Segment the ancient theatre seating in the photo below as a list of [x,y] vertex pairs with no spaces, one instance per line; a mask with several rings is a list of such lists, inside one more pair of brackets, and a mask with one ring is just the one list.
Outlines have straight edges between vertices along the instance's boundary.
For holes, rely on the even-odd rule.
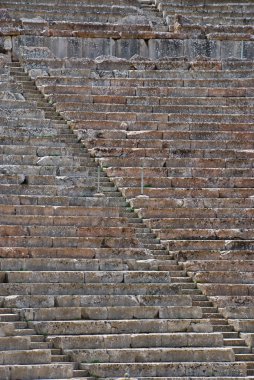
[[[0,239],[1,270],[0,297],[1,309],[0,336],[1,354],[0,374],[2,379],[10,380],[19,376],[23,379],[54,378],[119,377],[127,372],[132,376],[147,377],[222,377],[244,379],[247,375],[247,367],[232,349],[232,338],[238,334],[225,321],[223,333],[209,317],[213,309],[182,268],[127,204],[105,175],[101,174],[100,189],[96,187],[97,167],[85,148],[80,144],[64,122],[44,100],[23,72],[13,64],[11,68],[20,85],[14,88],[15,99],[6,100],[1,103],[1,166],[0,204],[1,214]],[[206,308],[200,307],[203,300]],[[246,345],[243,349],[249,351]]]
[[[165,246],[182,261],[207,295],[218,298],[218,304],[225,314],[230,316],[237,329],[252,332],[250,313],[243,314],[240,307],[232,312],[232,308],[237,302],[237,296],[253,296],[253,273],[248,268],[253,259],[253,190],[252,150],[253,146],[253,62],[232,60],[226,61],[190,61],[173,59],[154,63],[150,61],[119,61],[121,71],[104,67],[103,63],[85,62],[83,69],[80,61],[72,60],[73,67],[51,68],[49,63],[46,77],[38,77],[36,81],[38,87],[55,106],[90,151],[144,220]],[[140,178],[143,166],[145,185],[144,192],[149,198],[140,198]],[[219,269],[221,264],[228,267],[228,272]],[[247,304],[253,302],[246,298]]]
[[253,26],[254,10],[253,2],[249,0],[237,1],[225,0],[221,1],[213,0],[204,1],[200,0],[196,1],[188,0],[179,1],[155,0],[156,5],[163,15],[169,25],[173,24],[175,15],[181,15],[189,19],[190,23],[202,25],[224,26],[244,26],[248,25]]

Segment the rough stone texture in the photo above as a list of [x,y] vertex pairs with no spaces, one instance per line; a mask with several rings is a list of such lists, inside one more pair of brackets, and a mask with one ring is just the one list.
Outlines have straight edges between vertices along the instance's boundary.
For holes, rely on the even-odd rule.
[[[100,4],[92,0],[88,2],[17,2],[6,0],[0,13],[0,100],[1,139],[0,146],[0,349],[0,378],[8,380],[87,378],[123,378],[246,379],[254,372],[253,341],[254,322],[253,315],[253,159],[253,4],[249,1],[238,4],[231,1],[179,2],[160,0],[153,2],[119,0],[117,4],[105,0]],[[9,64],[11,58],[19,58],[25,72],[17,64]],[[141,195],[141,172],[144,176],[144,187]],[[37,88],[24,72],[35,80]]]

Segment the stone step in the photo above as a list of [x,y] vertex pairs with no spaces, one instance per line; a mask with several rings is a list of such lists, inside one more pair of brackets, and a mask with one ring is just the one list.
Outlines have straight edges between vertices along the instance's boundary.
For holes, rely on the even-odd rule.
[[17,328],[15,331],[16,335],[19,336],[30,336],[36,334],[35,330],[32,328]]
[[[27,226],[31,226],[37,225],[41,226],[45,225],[60,226],[68,226],[71,228],[74,224],[78,227],[86,227],[94,225],[94,227],[99,226],[101,221],[101,227],[105,227],[106,225],[111,228],[115,227],[124,226],[135,229],[138,236],[142,234],[144,236],[150,233],[150,228],[145,228],[143,224],[140,220],[136,221],[126,217],[109,217],[105,220],[104,218],[97,216],[86,216],[84,211],[84,216],[75,216],[69,215],[61,216],[39,215],[41,216],[19,214],[21,215],[8,215],[8,220],[6,214],[2,217],[0,215],[0,222],[2,227],[3,225],[8,226],[8,225],[17,226],[23,224]],[[107,215],[107,210],[105,207],[105,212]],[[41,209],[36,207],[38,211]]]
[[60,363],[61,362],[70,362],[69,356],[67,355],[51,355],[52,364],[54,362]]
[[226,324],[224,326],[224,324],[222,325],[213,325],[213,331],[216,332],[224,332],[222,333],[229,332],[234,332],[234,331],[233,327]]
[[[168,271],[124,271],[120,270],[118,271],[91,271],[87,272],[75,271],[68,272],[66,271],[53,271],[55,272],[47,271],[30,271],[14,272],[16,271],[8,272],[0,272],[5,277],[3,282],[10,283],[22,283],[20,284],[29,283],[79,283],[81,284],[86,283],[149,283],[167,283],[172,282]],[[4,315],[0,315],[0,318],[4,318]]]
[[76,349],[92,349],[96,348],[98,349],[132,347],[132,348],[163,347],[179,347],[183,346],[192,347],[208,347],[222,346],[221,335],[216,333],[212,333],[208,334],[199,332],[200,333],[187,332],[189,333],[165,333],[133,334],[99,335],[82,335],[78,336],[74,335],[62,336],[49,336],[46,341],[51,343],[55,346],[65,350]]
[[[204,87],[205,89],[222,88],[226,88],[230,84],[229,88],[253,88],[253,79],[245,78],[226,78],[223,71],[221,78],[199,78],[201,77],[195,78],[167,78],[168,73],[166,70],[166,79],[160,78],[154,70],[155,75],[155,79],[147,77],[143,78],[113,77],[95,78],[77,77],[79,76],[73,77],[62,76],[59,85],[63,86],[90,86],[95,83],[100,87],[109,85],[112,87],[126,87],[124,88],[132,87],[137,88],[155,87],[157,88],[164,87],[168,88],[173,87],[182,88],[180,87],[196,88],[200,88]],[[45,77],[39,77],[36,81],[36,86],[40,89],[43,85],[44,89],[44,94],[46,88],[52,83],[59,80],[58,76],[50,76]],[[137,73],[134,70],[134,75]]]
[[[134,294],[126,295],[120,294],[112,295],[104,294],[100,295],[54,295],[22,295],[18,295],[14,295],[2,297],[0,298],[3,303],[13,308],[23,309],[30,308],[51,308],[56,307],[56,312],[59,307],[82,307],[86,308],[97,307],[108,307],[109,305],[112,307],[149,307],[167,307],[169,304],[173,307],[192,307],[192,301],[191,296],[179,294],[165,295],[132,295]],[[39,341],[41,341],[41,336],[38,336]],[[34,335],[30,339],[35,340]]]
[[[127,205],[126,201],[122,198],[120,196],[116,197],[109,197],[111,196],[104,197],[90,196],[82,197],[78,197],[74,198],[65,196],[54,196],[25,195],[21,195],[7,194],[0,198],[0,204],[17,205],[36,205],[43,206],[41,205],[50,206],[71,206],[69,207],[77,206],[81,206],[86,207],[90,204],[102,204],[107,205],[111,207],[121,206],[126,207]],[[7,199],[7,195],[8,195],[8,202]]]
[[31,347],[30,338],[31,337],[25,336],[10,336],[6,337],[0,337],[0,345],[1,351],[12,351],[15,347],[15,350],[27,350]]
[[233,347],[235,346],[231,347],[235,353],[236,354],[246,354],[250,352],[249,348],[245,346]]
[[50,378],[54,377],[56,379],[69,379],[73,378],[73,368],[72,364],[53,363],[55,364],[30,364],[28,365],[14,364],[10,366],[0,365],[0,374],[3,379],[20,378],[34,379],[35,380],[39,378],[37,377],[44,378]]
[[249,351],[249,348],[245,346],[244,347],[245,341],[244,339],[237,338],[233,339],[227,338],[228,339],[224,339],[224,345],[229,346],[238,346],[243,348],[247,348]]
[[183,332],[187,330],[190,332],[200,331],[205,332],[212,332],[209,320],[201,319],[159,319],[161,320],[147,319],[134,320],[107,320],[107,324],[103,321],[99,320],[67,321],[38,321],[28,322],[28,325],[34,328],[38,334],[57,335],[81,335],[88,334],[93,335],[104,334],[139,333],[156,333]]
[[[233,270],[229,267],[227,272],[221,271],[214,271],[212,270],[208,272],[200,272],[193,275],[193,277],[197,283],[202,282],[205,280],[206,283],[219,283],[224,284],[222,283],[235,284],[252,284],[253,282],[253,273],[249,271],[242,270],[238,270],[238,271]],[[237,274],[238,277],[236,277],[236,272]],[[247,267],[247,262],[246,265]]]
[[252,259],[246,260],[242,260],[241,257],[237,260],[238,259],[231,259],[227,260],[226,257],[221,259],[217,258],[215,253],[213,260],[204,260],[200,261],[194,260],[190,262],[183,263],[183,267],[187,270],[192,271],[190,272],[195,272],[198,270],[203,271],[207,271],[210,267],[215,268],[219,263],[220,267],[220,270],[229,270],[229,274],[234,271],[236,265],[238,266],[237,267],[240,272],[244,271],[248,273],[252,271],[252,267],[254,264]]
[[[86,284],[80,283],[55,283],[52,289],[52,284],[46,283],[32,283],[29,285],[21,283],[19,284],[10,284],[2,283],[0,286],[0,296],[9,296],[13,294],[14,289],[18,289],[19,295],[42,295],[84,295],[105,295],[111,292],[110,294],[119,295],[149,295],[156,294],[160,295],[167,294],[180,294],[181,292],[184,294],[192,294],[193,289],[188,289],[186,288],[192,284],[181,284],[177,283],[173,284],[163,283],[132,283],[125,284],[119,283],[117,288],[114,283],[105,283],[103,288],[100,283],[90,283]],[[183,287],[185,287],[187,291],[184,291]]]
[[223,316],[217,312],[213,313],[209,313],[203,312],[204,317],[206,318],[210,318],[211,320],[215,320],[223,318]]
[[[28,258],[30,257],[39,259],[44,258],[64,259],[68,259],[71,257],[74,259],[110,259],[125,259],[144,260],[153,259],[153,253],[141,247],[118,247],[114,248],[86,247],[87,248],[79,247],[71,247],[59,247],[55,248],[45,247],[13,247],[11,250],[13,257],[20,257],[21,253],[23,258]],[[10,251],[8,247],[0,247],[0,255],[5,258],[8,258],[10,255]],[[158,259],[163,260],[167,259],[170,263],[173,257],[165,255],[164,257],[158,256]],[[18,266],[16,269],[20,269]]]
[[[36,243],[36,239],[38,240],[44,236],[48,236],[49,240],[45,246],[53,246],[49,244],[53,238],[54,240],[54,246],[58,246],[55,244],[61,244],[61,237],[66,240],[69,239],[68,247],[72,242],[78,244],[78,239],[80,236],[80,243],[85,236],[92,244],[96,244],[96,239],[98,236],[98,242],[97,247],[103,246],[103,243],[101,246],[101,239],[106,239],[113,238],[112,243],[116,245],[117,241],[122,247],[121,238],[117,237],[118,236],[123,235],[122,241],[124,242],[127,238],[135,237],[135,229],[130,227],[94,227],[93,230],[89,227],[82,227],[74,228],[76,227],[69,228],[65,226],[35,226],[23,227],[19,225],[15,226],[0,226],[0,236],[4,237],[0,244],[1,246],[5,246],[7,237],[12,236],[12,243],[16,247],[15,241],[25,246],[26,236],[31,236],[31,246]],[[143,240],[147,244],[145,245],[159,244],[158,241],[144,237]],[[40,242],[37,246],[41,246]]]
[[166,363],[162,362],[160,363],[125,363],[121,364],[111,363],[110,364],[102,363],[91,364],[85,363],[80,365],[80,369],[86,370],[86,376],[94,376],[103,377],[106,371],[107,376],[121,376],[122,373],[128,373],[134,377],[142,375],[144,377],[172,377],[176,376],[178,378],[181,373],[181,377],[188,376],[201,377],[211,376],[212,371],[216,370],[217,376],[246,376],[246,369],[244,364],[238,363],[216,363],[212,362],[199,364],[197,368],[197,363]]
[[[141,105],[149,106],[147,105],[161,106],[177,104],[175,105],[200,105],[198,106],[217,105],[226,106],[235,105],[240,102],[243,105],[253,105],[253,96],[246,97],[246,93],[238,91],[236,89],[236,96],[232,97],[224,97],[219,95],[219,89],[216,97],[210,94],[205,90],[196,89],[197,98],[193,96],[188,97],[181,92],[181,88],[178,88],[179,95],[176,87],[174,97],[159,96],[159,91],[156,95],[156,89],[149,99],[141,94],[133,94],[132,96],[128,95],[128,91],[126,88],[126,94],[119,94],[111,95],[110,90],[105,88],[105,93],[109,92],[108,95],[97,95],[96,93],[92,93],[88,95],[78,94],[65,94],[64,96],[60,94],[54,97],[54,95],[50,95],[49,98],[53,100],[55,106],[62,107],[66,103],[67,105],[73,103],[77,107],[81,107],[81,103],[92,104],[117,104],[121,105],[125,104],[130,105]],[[158,71],[152,71],[153,76],[160,75],[168,76],[170,75],[168,71],[158,73]],[[171,75],[179,76],[182,75],[187,75],[182,71],[172,71]],[[245,72],[241,74],[247,77],[252,75],[252,70],[249,73]],[[197,75],[201,78],[202,72],[199,71]],[[208,76],[207,71],[202,75]],[[96,89],[92,90],[90,92],[96,92]],[[191,90],[187,91],[191,96]],[[48,104],[46,102],[40,102],[43,104]],[[237,76],[237,71],[233,75]],[[142,92],[146,92],[144,88]],[[220,95],[223,95],[222,90]],[[223,75],[226,75],[224,71]],[[198,94],[198,90],[201,92]]]
[[29,348],[33,350],[34,349],[48,349],[50,348],[48,343],[44,342],[31,342]]
[[43,343],[45,341],[45,337],[41,335],[32,335],[30,336],[31,342],[36,343]]
[[[93,113],[93,112],[98,113],[105,111],[110,113],[117,112],[124,112],[129,113],[136,112],[140,114],[147,112],[147,113],[151,112],[157,114],[171,114],[171,116],[177,114],[186,114],[198,116],[204,114],[208,115],[209,114],[213,115],[216,114],[223,116],[224,115],[232,115],[232,117],[235,115],[244,114],[244,110],[248,114],[253,114],[253,108],[252,104],[239,107],[235,108],[235,106],[227,105],[218,108],[218,106],[214,105],[207,105],[203,104],[197,105],[188,104],[180,105],[176,104],[170,105],[165,104],[161,105],[140,105],[133,101],[133,104],[116,104],[118,105],[107,103],[94,104],[87,103],[86,106],[88,112]],[[64,115],[72,114],[74,115],[75,111],[80,120],[79,113],[83,115],[83,104],[77,102],[69,103],[65,103],[61,104],[56,103],[55,106],[57,112],[64,117]],[[52,115],[56,115],[55,112],[52,111]]]
[[[158,260],[154,258],[148,259],[142,258],[139,259],[129,258],[126,253],[126,258],[97,258],[92,258],[88,259],[82,258],[78,259],[70,258],[51,258],[51,261],[46,258],[29,258],[29,260],[16,258],[5,258],[0,265],[1,271],[37,271],[42,271],[46,273],[49,271],[99,271],[99,270],[103,271],[108,270],[112,271],[119,270],[143,271],[152,270],[165,270],[159,268],[162,267],[167,266],[167,270],[176,273],[182,274],[181,267],[177,264],[175,260],[171,260],[167,263],[162,260]],[[12,309],[5,309],[1,308],[1,312],[8,312]],[[208,308],[212,310],[216,308]],[[134,248],[133,253],[136,252]]]
[[139,362],[141,363],[170,362],[172,363],[177,362],[214,362],[218,361],[229,362],[233,361],[234,355],[231,349],[225,348],[196,348],[192,347],[192,348],[146,348],[116,349],[109,349],[105,350],[101,349],[84,349],[74,350],[74,351],[65,349],[64,352],[72,358],[72,360],[84,363],[99,361],[99,363],[135,363]]
[[43,308],[27,308],[24,310],[19,311],[19,316],[23,319],[31,321],[51,321],[55,320],[59,321],[64,320],[100,320],[145,319],[163,319],[168,318],[172,319],[181,318],[202,318],[202,313],[200,309],[196,307],[184,306],[174,306],[170,307],[156,306],[112,306],[108,303],[107,307],[103,306],[97,307],[59,307],[51,308],[53,307]]
[[220,317],[218,318],[211,318],[210,316],[209,320],[210,319],[212,325],[215,326],[219,325],[220,326],[224,325],[227,326],[228,324],[227,320],[224,320],[226,319]]
[[[0,180],[3,185],[12,185],[25,184],[31,186],[43,186],[41,185],[51,186],[52,192],[55,187],[57,193],[57,186],[71,186],[72,190],[76,188],[78,190],[81,186],[85,187],[86,186],[91,188],[93,186],[98,186],[98,181],[96,177],[82,178],[82,176],[72,177],[67,176],[58,178],[54,176],[46,175],[45,176],[37,175],[39,176],[33,175],[18,174],[2,175],[0,173]],[[100,186],[102,190],[107,191],[110,189],[116,191],[116,187],[111,183],[109,182],[107,178],[103,177],[100,180]]]
[[44,146],[40,147],[36,147],[31,145],[27,145],[14,145],[13,146],[7,145],[1,145],[0,150],[1,154],[11,155],[13,154],[18,155],[35,155],[38,157],[50,156],[54,156],[58,155],[60,156],[64,155],[82,157],[90,157],[88,153],[84,147],[78,146],[74,148],[53,146],[46,147]]
[[18,321],[19,319],[19,318],[18,314],[1,314],[0,317],[0,321],[3,322],[7,322]]
[[251,116],[251,111],[243,115],[241,112],[234,114],[232,114],[230,109],[229,111],[224,113],[219,113],[220,110],[217,109],[217,114],[213,114],[213,110],[210,109],[210,113],[204,111],[204,112],[199,114],[179,113],[169,113],[168,110],[165,114],[162,109],[154,112],[151,108],[137,114],[137,109],[126,110],[121,112],[116,108],[112,110],[107,112],[108,107],[103,107],[107,109],[96,111],[93,110],[89,112],[79,111],[62,111],[61,114],[62,117],[67,120],[71,120],[75,119],[76,121],[91,120],[104,120],[106,111],[107,115],[107,120],[116,120],[120,121],[124,120],[133,121],[137,120],[140,121],[145,121],[148,114],[150,119],[154,121],[168,122],[169,120],[176,123],[189,122],[205,122],[210,119],[211,122],[229,123],[248,122]]
[[4,351],[0,354],[1,358],[1,362],[5,364],[5,365],[22,364],[30,364],[28,365],[37,364],[50,364],[51,362],[51,357],[50,350],[37,349],[31,350],[23,350],[21,349],[17,351],[15,350]]
[[235,354],[235,360],[238,361],[245,361],[252,362],[254,365],[254,354],[246,353],[248,354],[242,353],[240,354]]
[[236,339],[240,336],[239,335],[237,332],[233,331],[229,332],[228,330],[228,332],[222,331],[222,334],[225,339]]

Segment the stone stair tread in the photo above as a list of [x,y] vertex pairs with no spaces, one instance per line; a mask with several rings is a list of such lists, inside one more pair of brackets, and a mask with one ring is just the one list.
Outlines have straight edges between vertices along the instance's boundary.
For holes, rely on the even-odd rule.
[[158,319],[173,318],[198,318],[202,316],[201,310],[197,308],[189,306],[173,306],[169,307],[163,306],[121,306],[115,307],[108,303],[107,306],[81,307],[67,306],[69,307],[27,308],[21,313],[22,317],[30,321],[38,321],[67,320],[74,321],[78,319],[83,320],[103,320],[142,319],[150,319],[154,318]]
[[[65,350],[66,353],[72,356],[75,361],[77,357],[80,362],[92,361],[98,358],[99,363],[118,363],[145,362],[145,363],[158,361],[159,356],[163,362],[177,362],[181,361],[188,362],[195,362],[195,354],[199,353],[201,361],[220,361],[218,357],[223,357],[223,361],[227,362],[232,360],[233,356],[231,349],[223,348],[197,348],[191,347],[193,348],[143,348],[139,349],[135,348],[127,349],[109,349],[105,350],[101,349],[93,349]],[[202,358],[202,354],[207,356],[203,357]]]
[[[193,366],[197,366],[199,362],[191,363],[187,363],[185,362],[168,364],[164,362],[160,363],[126,363],[122,364],[118,363],[113,363],[107,364],[101,363],[99,366],[94,364],[81,364],[79,368],[86,370],[89,375],[92,370],[93,376],[96,372],[99,376],[100,371],[108,370],[108,375],[111,374],[111,371],[116,373],[116,370],[121,373],[124,371],[129,370],[132,376],[137,376],[142,367],[143,375],[147,375],[144,377],[154,376],[156,368],[158,377],[165,375],[168,376],[169,374],[173,376],[177,374],[177,368],[180,364],[183,372],[181,373],[183,377],[187,375],[185,370],[188,370],[188,377],[193,371]],[[209,367],[212,366],[220,371],[220,376],[226,375],[231,377],[230,368],[235,368],[235,374],[232,373],[233,376],[240,375],[239,371],[239,367],[237,368],[236,364],[228,363],[229,364],[224,363],[222,367],[220,363],[207,363],[202,376],[209,375]],[[161,369],[158,373],[158,366]],[[95,373],[95,367],[97,368]],[[153,374],[150,373],[153,372]]]

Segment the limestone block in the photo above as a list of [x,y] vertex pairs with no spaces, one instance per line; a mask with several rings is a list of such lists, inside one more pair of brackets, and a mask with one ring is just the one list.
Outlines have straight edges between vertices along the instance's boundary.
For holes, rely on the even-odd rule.
[[29,309],[25,309],[21,310],[20,315],[26,319],[27,320],[42,320],[40,321],[47,320],[68,320],[81,319],[81,309],[76,307],[66,308],[56,307],[58,308],[51,308]]
[[158,310],[157,308],[149,307],[125,307],[119,306],[121,307],[109,307],[107,308],[108,312],[108,319],[116,320],[119,319],[145,319],[156,318],[158,315]]
[[48,58],[53,58],[55,57],[51,50],[50,49],[46,47],[42,47],[38,46],[39,47],[29,46],[29,44],[26,46],[21,46],[20,49],[21,53],[24,58],[24,59],[37,58],[41,59]]
[[14,337],[9,336],[7,337],[1,337],[0,340],[0,347],[1,351],[12,350],[15,348],[15,350],[28,350],[30,347],[30,337],[25,337],[19,336],[21,337],[12,336]]
[[64,282],[71,283],[84,283],[84,274],[81,272],[54,272],[44,271],[28,272],[22,271],[24,272],[11,272],[7,273],[7,278],[8,282],[13,283],[44,283],[42,282],[51,283],[66,283]]
[[211,299],[217,307],[221,308],[226,307],[224,308],[237,307],[244,307],[242,308],[248,307],[251,309],[254,305],[254,300],[253,296],[251,296],[245,295],[247,296],[234,295],[232,296],[228,295],[223,297],[219,296],[212,296]]
[[117,57],[112,55],[102,55],[95,58],[94,63],[96,64],[96,68],[102,70],[109,70],[107,69],[116,70],[127,70],[130,68],[130,64],[126,59]]
[[26,350],[16,351],[7,351],[2,354],[3,356],[3,364],[42,364],[51,363],[51,354],[50,350],[41,350],[34,349],[34,350],[30,351],[32,350],[24,351]]
[[180,318],[178,319],[185,318],[193,318],[195,319],[202,318],[202,309],[198,307],[175,307],[169,306],[171,307],[161,308],[159,311],[159,317],[163,319],[170,318],[168,319],[175,318]]
[[118,364],[114,363],[104,364],[87,364],[81,364],[81,368],[86,371],[86,376],[94,376],[103,377],[106,370],[107,376],[115,377],[117,375],[121,376],[122,373],[130,373],[131,376],[152,377],[169,377],[190,376],[194,377],[225,376],[246,376],[246,364],[242,363],[159,363],[155,364],[147,363],[128,363]]
[[99,283],[97,282],[104,283],[122,283],[124,278],[124,277],[123,273],[119,272],[86,272],[85,275],[85,283]]
[[182,40],[176,40],[172,39],[168,40],[158,39],[150,39],[148,43],[149,45],[149,58],[152,59],[159,59],[163,60],[164,58],[171,57],[183,57],[184,55],[184,45]]
[[10,368],[11,377],[9,378],[12,380],[20,378],[29,379],[33,378],[35,373],[37,377],[43,379],[43,378],[52,379],[60,378],[71,379],[73,376],[73,368],[72,364],[66,364],[63,363],[59,364],[44,364],[32,365],[34,364],[26,365],[12,365]]
[[15,325],[12,323],[4,322],[0,322],[0,337],[13,336],[15,335]]
[[241,307],[237,306],[222,308],[219,309],[225,318],[230,319],[250,319],[253,317],[254,313],[254,307],[246,306],[241,306],[243,305],[239,306]]
[[108,318],[108,313],[106,308],[101,308],[94,307],[96,308],[82,308],[81,314],[82,318],[83,319],[88,320],[92,319],[95,320],[107,320]]
[[94,306],[103,307],[101,306],[106,306],[109,304],[112,306],[137,306],[139,303],[136,296],[132,295],[115,295],[115,296],[105,294],[107,295],[99,295],[95,296],[91,295],[87,296],[81,296],[80,299],[80,305],[84,307]]
[[126,59],[130,59],[134,54],[139,54],[139,49],[140,45],[138,40],[126,39],[115,40],[115,54],[118,58],[119,57]]
[[159,295],[139,295],[138,294],[137,299],[140,305],[149,306],[169,306],[167,305],[176,306],[191,306],[192,304],[192,300],[190,296],[186,295],[161,295],[157,294]]
[[74,361],[91,363],[97,360],[101,362],[127,363],[134,362],[156,362],[160,361],[165,362],[230,362],[234,361],[234,354],[232,349],[226,348],[185,348],[148,348],[150,349],[143,348],[141,349],[133,348],[131,349],[123,349],[119,350],[111,349],[104,350],[100,349],[87,350],[79,350],[65,351],[70,355]]
[[108,334],[117,334],[129,332],[136,333],[143,332],[141,333],[170,332],[182,332],[186,331],[193,332],[212,332],[212,327],[210,323],[205,321],[185,320],[128,320],[128,323],[124,320],[120,321],[91,321],[88,320],[84,321],[75,321],[61,322],[57,321],[47,322],[38,322],[36,321],[28,323],[40,334],[57,335],[78,335],[99,333]]
[[147,272],[140,272],[136,271],[138,272],[128,272],[124,274],[124,282],[127,283],[168,283],[172,282],[170,277],[169,272],[160,272],[162,271],[154,272],[151,271]]

